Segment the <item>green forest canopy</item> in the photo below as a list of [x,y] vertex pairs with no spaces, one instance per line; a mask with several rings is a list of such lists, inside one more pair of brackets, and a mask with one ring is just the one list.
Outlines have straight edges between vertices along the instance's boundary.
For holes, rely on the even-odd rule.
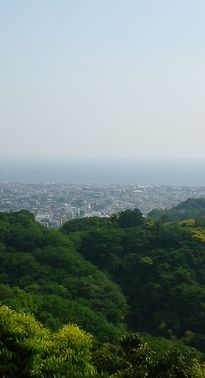
[[[193,346],[205,353],[205,280],[204,276],[205,260],[205,231],[201,217],[172,221],[164,217],[159,220],[143,217],[139,210],[128,210],[110,218],[99,218],[79,219],[68,222],[59,230],[49,230],[37,223],[32,215],[26,211],[0,214],[0,303],[23,314],[33,314],[44,326],[46,331],[53,335],[66,324],[75,323],[94,336],[94,365],[90,362],[94,371],[107,371],[108,377],[120,370],[121,377],[142,376],[148,367],[141,366],[138,350],[138,357],[127,356],[119,339],[129,331],[153,334],[154,338],[147,340],[155,351],[158,342],[155,336],[162,336],[169,340],[167,348],[175,348],[175,353],[180,356],[179,361],[184,361],[183,369],[189,365],[185,356],[193,352],[182,345]],[[135,350],[141,345],[147,344],[146,337],[138,335]],[[145,353],[144,357],[153,362],[154,351],[151,355]],[[153,365],[150,361],[150,377],[154,376]],[[199,354],[197,368],[201,369]],[[184,344],[173,344],[178,340]],[[167,353],[172,359],[174,355]],[[129,335],[124,339],[129,341]]]

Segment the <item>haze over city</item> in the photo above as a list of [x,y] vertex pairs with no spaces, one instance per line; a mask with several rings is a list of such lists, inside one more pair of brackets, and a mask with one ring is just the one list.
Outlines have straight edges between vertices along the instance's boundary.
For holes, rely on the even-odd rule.
[[204,104],[205,72],[205,27],[204,22],[205,4],[202,0],[190,1],[185,0],[175,1],[150,0],[142,1],[83,1],[49,0],[39,1],[15,0],[11,2],[3,1],[0,5],[0,42],[1,48],[0,71],[0,126],[1,130],[0,147],[0,157],[2,162],[20,161],[79,160],[97,161],[110,160],[118,161],[163,160],[197,161],[205,159],[204,140],[205,109]]

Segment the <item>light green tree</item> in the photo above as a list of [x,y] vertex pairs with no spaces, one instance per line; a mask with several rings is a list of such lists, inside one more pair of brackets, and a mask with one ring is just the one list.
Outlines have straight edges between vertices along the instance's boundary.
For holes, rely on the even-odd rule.
[[5,306],[0,306],[0,375],[9,378],[17,377],[28,378],[32,377],[36,378],[79,377],[91,377],[95,374],[95,370],[91,363],[91,358],[92,336],[79,329],[76,325],[67,325],[56,332],[52,332],[47,329],[37,322],[33,316],[12,310]]

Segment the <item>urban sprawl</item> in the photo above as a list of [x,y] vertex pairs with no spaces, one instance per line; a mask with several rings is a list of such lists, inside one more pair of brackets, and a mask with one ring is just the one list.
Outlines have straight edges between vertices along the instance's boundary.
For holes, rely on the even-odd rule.
[[93,216],[108,217],[115,213],[128,209],[138,208],[145,216],[154,208],[170,208],[176,205],[180,202],[189,198],[205,197],[205,187],[186,187],[164,186],[121,185],[90,185],[49,183],[43,184],[33,184],[2,182],[0,184],[0,212],[17,211],[23,209],[27,210],[33,213],[37,221],[49,227],[54,228],[60,227],[65,222],[76,218]]

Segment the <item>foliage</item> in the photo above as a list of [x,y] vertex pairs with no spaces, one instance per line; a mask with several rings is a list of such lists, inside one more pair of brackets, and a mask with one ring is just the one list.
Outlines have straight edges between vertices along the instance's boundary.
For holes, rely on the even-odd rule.
[[192,349],[186,347],[182,344],[178,342],[172,342],[162,339],[152,338],[149,336],[144,336],[137,333],[128,336],[122,340],[121,344],[125,354],[125,366],[116,372],[112,377],[129,378],[145,378],[143,377],[152,378],[200,378],[205,377],[205,370],[199,353]]
[[112,223],[111,222],[108,218],[90,217],[88,218],[82,218],[74,219],[64,224],[61,229],[63,233],[69,233],[86,231],[90,231],[99,227],[110,226],[108,225]]
[[8,377],[20,377],[27,378],[32,377],[36,378],[77,377],[89,377],[94,376],[95,370],[91,362],[91,357],[92,337],[74,325],[68,325],[56,332],[51,332],[45,328],[35,320],[33,316],[22,313],[18,313],[3,305],[0,309],[0,325],[1,329],[0,338],[0,375]]
[[126,301],[119,287],[93,265],[77,253],[69,237],[56,230],[49,230],[36,222],[31,214],[25,211],[20,212],[0,214],[0,278],[1,282],[0,289],[0,303],[8,305],[17,310],[23,310],[28,313],[33,313],[39,321],[51,328],[56,329],[71,321],[80,325],[86,330],[91,332],[102,341],[116,340],[119,335],[125,332],[122,325],[126,309]]
[[[196,378],[205,377],[201,355],[188,346],[192,345],[205,353],[205,237],[203,219],[179,221],[144,219],[139,211],[129,210],[107,219],[96,218],[76,220],[65,224],[61,230],[49,230],[35,222],[33,216],[25,211],[14,213],[0,214],[0,304],[12,307],[1,306],[0,311],[0,375],[7,377],[78,377],[83,376],[170,378]],[[125,337],[118,345],[120,336],[126,333],[126,327],[143,333],[135,333]],[[96,338],[92,348],[92,337],[71,323],[74,323],[93,334]],[[153,337],[143,334],[144,332],[150,332]],[[158,338],[153,336],[162,336],[168,339]],[[127,307],[125,297],[128,303],[128,311],[126,315]],[[37,322],[31,314],[35,315]]]
[[140,225],[141,225],[144,223],[144,219],[140,210],[138,209],[131,210],[130,209],[120,212],[117,218],[117,223],[118,223],[120,227],[125,228],[134,227]]
[[188,198],[188,199],[180,203],[176,206],[170,209],[154,209],[147,215],[151,218],[156,220],[169,221],[167,220],[175,221],[179,221],[192,219],[192,222],[195,218],[204,224],[205,224],[205,199],[203,198]]
[[120,285],[128,301],[129,311],[125,320],[130,329],[149,332],[155,335],[171,338],[184,338],[186,331],[192,331],[195,336],[189,341],[190,344],[200,348],[205,352],[205,345],[201,338],[205,333],[205,278],[204,274],[205,264],[205,254],[204,229],[196,222],[157,222],[146,220],[133,227],[119,227],[116,216],[112,226],[93,229],[80,236],[81,241],[76,246],[79,252],[102,270],[110,275],[114,281]]

